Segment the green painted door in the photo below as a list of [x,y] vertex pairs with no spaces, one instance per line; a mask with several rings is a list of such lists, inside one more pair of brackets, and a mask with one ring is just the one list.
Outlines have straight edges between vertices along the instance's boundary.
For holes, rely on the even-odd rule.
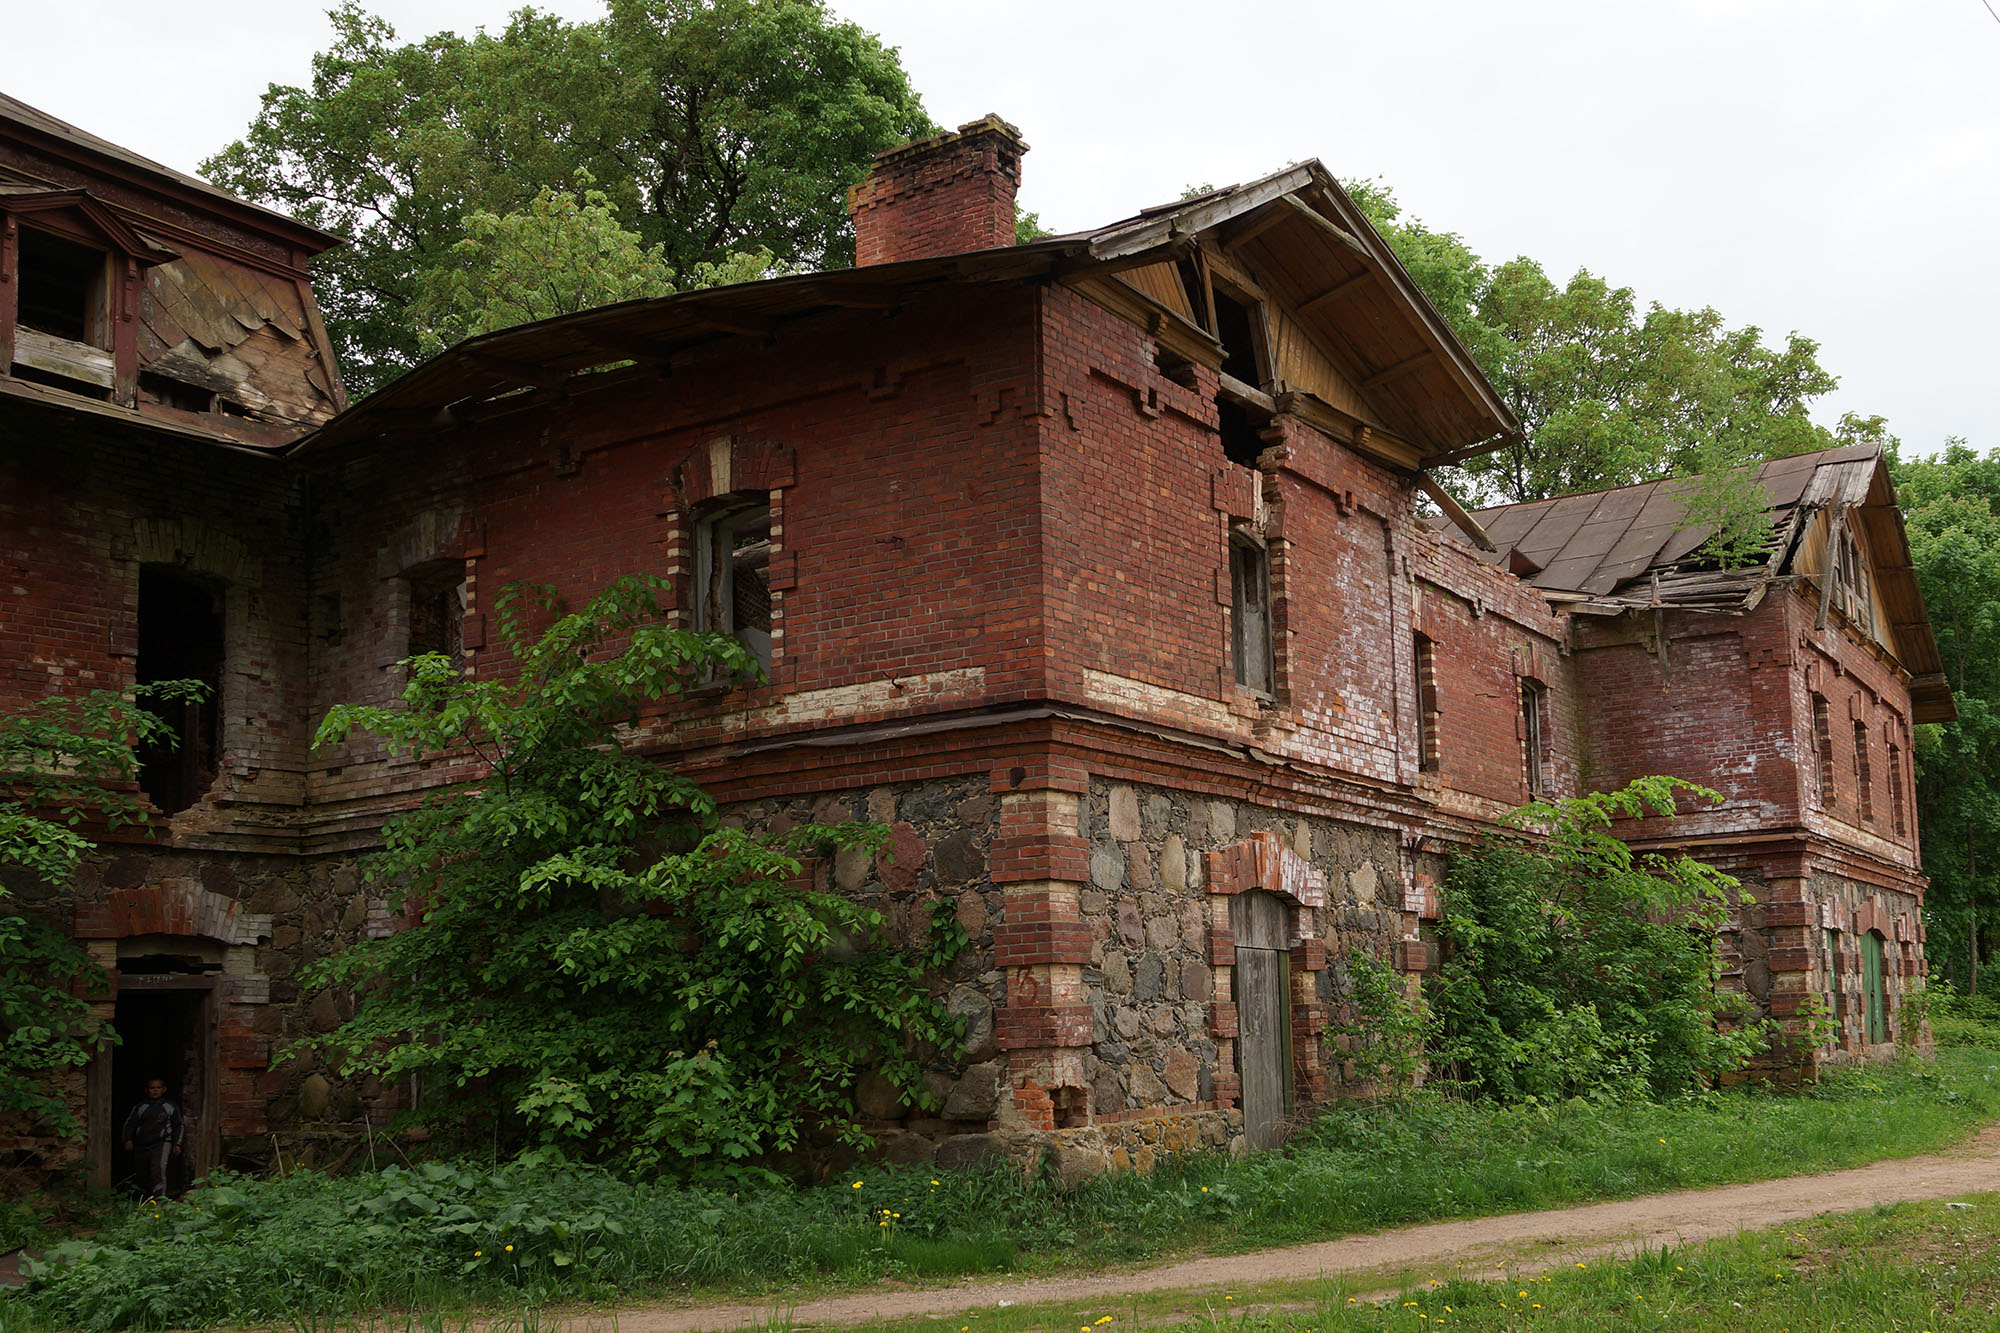
[[1861,935],[1866,1011],[1867,1042],[1878,1045],[1889,1040],[1884,983],[1884,966],[1882,938],[1877,934],[1871,932]]

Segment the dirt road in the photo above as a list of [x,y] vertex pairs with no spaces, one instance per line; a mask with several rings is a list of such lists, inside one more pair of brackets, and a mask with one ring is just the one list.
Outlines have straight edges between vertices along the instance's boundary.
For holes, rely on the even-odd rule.
[[1882,1203],[1939,1199],[2000,1188],[2000,1125],[1951,1151],[1817,1175],[1674,1193],[1572,1208],[1422,1225],[1306,1245],[1079,1277],[973,1281],[933,1289],[873,1291],[801,1301],[699,1306],[652,1305],[596,1312],[582,1323],[626,1333],[687,1333],[755,1327],[782,1316],[795,1326],[838,1326],[919,1319],[1010,1305],[1111,1300],[1136,1294],[1227,1289],[1282,1280],[1402,1271],[1422,1273],[1485,1271],[1532,1254],[1534,1262],[1570,1261],[1713,1238],[1740,1230],[1767,1228],[1822,1213],[1860,1210]]

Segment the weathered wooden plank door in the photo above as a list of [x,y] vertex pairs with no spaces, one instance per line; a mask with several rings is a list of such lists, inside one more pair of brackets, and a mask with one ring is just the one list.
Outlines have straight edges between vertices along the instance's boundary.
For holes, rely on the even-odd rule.
[[1886,995],[1884,985],[1884,967],[1882,938],[1871,931],[1861,936],[1863,959],[1867,1041],[1872,1044],[1881,1044],[1889,1039],[1886,1017]]
[[1236,938],[1234,984],[1239,1024],[1236,1048],[1246,1138],[1255,1149],[1272,1149],[1282,1144],[1292,1099],[1292,1071],[1289,992],[1290,988],[1287,911],[1283,902],[1267,892],[1251,891],[1237,895],[1231,906],[1232,930]]

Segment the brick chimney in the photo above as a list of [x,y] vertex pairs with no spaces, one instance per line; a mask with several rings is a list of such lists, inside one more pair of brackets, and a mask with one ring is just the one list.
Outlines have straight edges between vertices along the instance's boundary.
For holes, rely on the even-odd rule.
[[992,113],[951,132],[877,154],[867,178],[849,190],[848,207],[855,226],[857,264],[863,266],[1009,246],[1015,243],[1015,205],[1021,157],[1028,147],[1017,128]]

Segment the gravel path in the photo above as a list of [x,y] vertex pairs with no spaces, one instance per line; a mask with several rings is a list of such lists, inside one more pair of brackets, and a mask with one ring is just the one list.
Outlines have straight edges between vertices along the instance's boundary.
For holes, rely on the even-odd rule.
[[756,1327],[784,1317],[794,1326],[837,1326],[913,1320],[1010,1305],[1116,1300],[1141,1293],[1220,1291],[1289,1279],[1400,1272],[1430,1274],[1496,1271],[1502,1262],[1566,1262],[1708,1239],[1742,1230],[1769,1228],[1828,1212],[1856,1211],[1884,1203],[1941,1199],[2000,1188],[2000,1125],[1951,1151],[1810,1176],[1665,1194],[1572,1208],[1429,1224],[1311,1244],[1092,1275],[1014,1280],[973,1280],[934,1289],[885,1289],[806,1300],[695,1306],[650,1305],[592,1312],[577,1323],[627,1333],[688,1333]]

